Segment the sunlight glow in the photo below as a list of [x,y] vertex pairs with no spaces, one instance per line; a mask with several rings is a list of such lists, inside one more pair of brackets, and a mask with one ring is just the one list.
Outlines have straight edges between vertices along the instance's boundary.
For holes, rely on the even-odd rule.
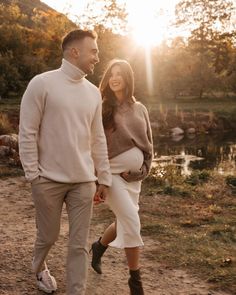
[[84,8],[84,6],[87,1],[85,0],[80,1],[76,0],[42,0],[42,2],[46,3],[46,4],[60,12],[65,13],[72,16],[72,19],[74,15],[81,13],[81,12]]
[[139,23],[131,29],[132,31],[132,35],[134,39],[137,44],[142,46],[146,48],[148,48],[152,47],[161,43],[164,37],[161,33],[160,30],[159,26],[157,26],[154,22],[150,21],[146,21],[145,25],[143,25],[140,23]]
[[126,1],[127,5],[127,9],[129,14],[129,18],[130,28],[132,32],[133,37],[137,44],[142,46],[146,48],[150,48],[154,46],[158,45],[165,39],[171,37],[174,33],[171,28],[170,23],[172,20],[173,22],[175,5],[179,0],[165,0],[164,2],[160,1],[152,0],[147,0],[143,2]]
[[149,95],[153,95],[153,91],[154,87],[153,82],[153,73],[151,57],[150,50],[150,46],[149,49],[146,45],[145,50],[145,56],[146,72],[146,77],[147,81],[148,93]]
[[[169,22],[173,21],[174,16],[174,12],[175,6],[179,0],[167,0],[163,1],[151,0],[140,1],[126,0],[118,0],[116,2],[125,4],[128,14],[128,18],[129,28],[135,41],[138,45],[146,48],[150,48],[154,46],[159,45],[164,39],[173,37],[175,33],[171,27]],[[70,16],[72,20],[82,14],[89,0],[41,0],[61,12],[65,13]],[[99,11],[100,9],[94,7],[94,9]]]
[[[144,47],[145,51],[146,76],[149,95],[153,95],[153,75],[151,53],[152,48],[162,43],[164,40],[175,36],[176,34],[170,24],[174,17],[175,6],[179,0],[167,0],[163,1],[151,0],[140,1],[126,0],[117,0],[117,3],[124,3],[128,14],[128,29],[137,45]],[[42,0],[54,8],[68,15],[72,20],[82,14],[89,0],[83,0],[79,1],[75,0]],[[93,10],[97,12],[102,11],[97,5],[102,3],[94,1]],[[64,10],[62,8],[64,4]]]

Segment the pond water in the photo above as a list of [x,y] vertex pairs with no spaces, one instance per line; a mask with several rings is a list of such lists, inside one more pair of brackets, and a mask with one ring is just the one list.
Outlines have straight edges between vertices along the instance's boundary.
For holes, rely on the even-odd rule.
[[182,136],[173,138],[161,138],[154,135],[154,157],[153,166],[159,165],[163,167],[163,166],[171,164],[180,169],[182,174],[186,175],[190,175],[192,171],[197,169],[200,170],[206,169],[216,171],[223,175],[236,174],[236,131],[235,133],[212,135],[192,135],[189,137]]

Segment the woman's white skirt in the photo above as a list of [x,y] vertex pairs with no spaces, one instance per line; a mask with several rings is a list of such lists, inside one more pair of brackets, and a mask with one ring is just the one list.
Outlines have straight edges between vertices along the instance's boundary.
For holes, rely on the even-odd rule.
[[127,248],[134,247],[143,246],[143,242],[140,233],[141,228],[139,214],[138,215],[139,207],[139,196],[141,188],[141,181],[129,182],[131,183],[126,182],[119,174],[126,171],[133,170],[139,170],[143,163],[143,152],[136,147],[135,147],[111,159],[110,163],[112,175],[112,185],[109,189],[109,195],[106,202],[109,206],[116,216],[116,223],[117,235],[115,240],[108,245],[119,248]]

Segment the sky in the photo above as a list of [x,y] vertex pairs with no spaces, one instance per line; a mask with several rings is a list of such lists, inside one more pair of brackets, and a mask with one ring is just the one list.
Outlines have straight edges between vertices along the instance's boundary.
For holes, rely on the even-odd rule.
[[[87,0],[41,0],[41,2],[44,2],[50,6],[61,12],[66,11],[68,11],[70,7],[71,8],[72,14],[81,13],[83,9],[89,1]],[[151,7],[155,6],[159,8],[163,8],[174,9],[175,4],[180,0],[167,0],[163,1],[153,0],[140,1],[128,0],[118,0],[118,2],[125,3],[130,11],[134,10],[133,11],[133,14],[135,14],[136,8],[142,6],[145,11],[145,7],[149,6],[150,5]]]
[[[164,39],[173,37],[176,33],[172,31],[171,32],[169,24],[170,20],[174,18],[174,13],[175,5],[180,0],[167,0],[163,1],[153,0],[138,1],[130,0],[117,0],[117,2],[125,3],[129,17],[128,16],[129,25],[132,29],[134,38],[138,43],[144,43],[148,45],[152,45],[160,43]],[[67,13],[69,17],[73,20],[73,16],[75,20],[77,15],[81,15],[86,6],[89,1],[87,0],[44,0],[41,2],[44,2],[50,6],[58,11],[63,13]],[[157,34],[153,35],[153,28],[158,29]]]
[[[125,2],[131,15],[135,15],[136,10],[137,12],[137,7],[142,7],[145,11],[149,5],[152,9],[155,5],[157,8],[161,8],[173,10],[175,5],[179,0],[167,0],[163,1],[153,0],[140,1],[128,0],[118,0],[118,2]],[[41,2],[44,2],[55,9],[61,12],[70,12],[73,14],[79,14],[81,13],[88,2],[88,0],[41,0]]]
[[56,10],[63,13],[66,12],[71,12],[71,14],[78,14],[82,12],[84,7],[85,6],[87,1],[85,0],[43,0],[40,1],[45,3]]

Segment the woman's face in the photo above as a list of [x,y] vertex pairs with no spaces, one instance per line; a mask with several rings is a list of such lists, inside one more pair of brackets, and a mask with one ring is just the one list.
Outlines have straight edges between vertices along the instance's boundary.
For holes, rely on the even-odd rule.
[[112,91],[116,94],[117,93],[124,93],[126,87],[124,79],[122,75],[120,66],[118,65],[116,65],[112,67],[111,71],[111,75],[109,79],[109,86]]

